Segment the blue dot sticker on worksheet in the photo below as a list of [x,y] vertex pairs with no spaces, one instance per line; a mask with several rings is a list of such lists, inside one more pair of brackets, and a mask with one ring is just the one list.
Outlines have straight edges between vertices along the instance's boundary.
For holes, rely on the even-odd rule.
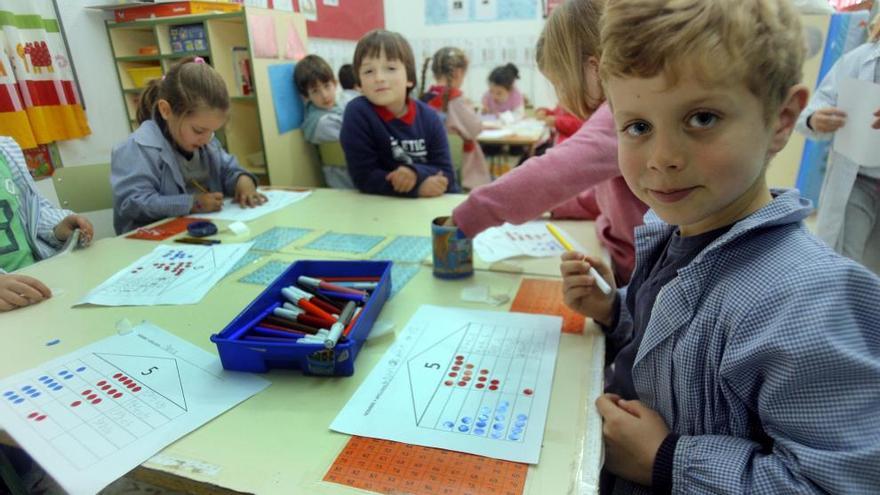
[[385,239],[385,236],[379,236],[356,234],[352,234],[328,232],[317,239],[304,246],[305,249],[313,250],[348,253],[361,254],[368,252]]
[[278,260],[271,260],[261,267],[238,280],[241,282],[258,285],[268,286],[284,272],[292,263]]
[[254,245],[251,249],[276,252],[313,231],[311,229],[281,227],[274,227],[253,238]]
[[432,242],[430,237],[426,236],[398,236],[385,246],[376,254],[370,258],[377,260],[390,260],[396,262],[419,263],[430,255],[432,251]]

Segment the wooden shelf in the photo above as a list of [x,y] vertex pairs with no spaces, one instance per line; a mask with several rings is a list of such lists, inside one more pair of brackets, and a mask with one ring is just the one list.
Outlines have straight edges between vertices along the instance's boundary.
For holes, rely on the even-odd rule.
[[197,56],[206,57],[210,55],[210,50],[198,50],[200,51],[183,52],[154,55],[145,55],[116,57],[116,62],[145,62],[158,61],[172,59],[178,59],[193,56]]
[[[135,120],[138,98],[145,88],[143,83],[137,84],[127,70],[142,67],[161,67],[163,75],[178,59],[194,56],[203,57],[225,81],[230,98],[229,118],[224,127],[216,133],[227,152],[234,156],[242,167],[258,176],[260,183],[282,186],[320,186],[323,182],[314,147],[308,144],[299,130],[278,132],[268,72],[269,65],[294,62],[280,59],[255,59],[249,37],[248,19],[253,16],[270,17],[276,28],[276,43],[281,47],[290,26],[296,29],[303,42],[307,42],[306,21],[301,14],[246,7],[239,12],[203,14],[145,19],[119,23],[108,20],[105,24],[112,51],[118,80],[130,126],[134,130],[139,125]],[[204,27],[205,45],[190,46],[206,49],[175,53],[171,49],[170,31],[173,27],[198,23]],[[234,66],[246,54],[250,62],[251,76],[251,94],[243,96],[236,79]],[[150,55],[140,54],[139,49],[155,46],[158,53]],[[291,156],[302,157],[292,164],[290,160]]]
[[163,25],[175,25],[195,23],[210,20],[232,20],[236,19],[244,21],[244,11],[214,14],[199,14],[180,16],[167,17],[144,19],[119,23],[112,21],[107,21],[107,27],[112,30],[119,29],[133,29]]

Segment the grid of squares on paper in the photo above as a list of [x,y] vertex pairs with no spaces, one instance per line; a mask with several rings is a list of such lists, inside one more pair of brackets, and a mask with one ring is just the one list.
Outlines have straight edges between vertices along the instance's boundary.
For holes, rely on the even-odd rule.
[[419,264],[410,264],[393,262],[392,267],[391,275],[392,285],[392,291],[389,298],[393,297],[402,290],[405,285],[417,274],[420,268]]
[[300,239],[312,231],[311,229],[284,227],[274,227],[253,238],[254,245],[251,249],[266,251],[278,251],[288,245]]
[[268,286],[290,266],[291,262],[280,261],[276,260],[270,260],[264,265],[250,273],[239,279],[240,282],[258,285]]
[[363,254],[368,252],[385,239],[385,236],[377,236],[369,235],[328,232],[304,246],[305,249],[331,252],[338,252],[358,254]]
[[372,259],[381,260],[391,260],[396,262],[413,263],[419,263],[431,253],[432,247],[432,242],[430,238],[425,236],[398,236],[372,257]]
[[262,259],[265,255],[250,250],[244,254],[227,273],[224,278],[229,276],[233,273],[245,267]]
[[499,495],[520,495],[523,491],[528,465],[468,454],[383,440],[355,436],[351,438],[324,477],[327,481],[381,493],[405,493],[417,495],[431,495],[438,494],[455,495],[476,494]]

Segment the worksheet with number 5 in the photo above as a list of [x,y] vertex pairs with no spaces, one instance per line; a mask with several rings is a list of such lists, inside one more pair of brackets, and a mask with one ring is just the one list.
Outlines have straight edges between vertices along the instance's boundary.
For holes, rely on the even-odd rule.
[[562,318],[555,316],[457,309],[424,305],[420,308],[397,339],[329,427],[344,433],[464,452],[512,461],[536,464],[539,459],[559,342]]
[[94,493],[139,465],[174,441],[265,388],[270,382],[253,375],[224,371],[217,357],[151,324],[143,323],[126,335],[115,335],[0,381],[0,424],[69,494]]

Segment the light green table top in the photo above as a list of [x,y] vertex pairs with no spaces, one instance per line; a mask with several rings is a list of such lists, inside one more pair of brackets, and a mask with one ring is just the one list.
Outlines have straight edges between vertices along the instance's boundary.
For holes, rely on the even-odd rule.
[[[134,471],[133,475],[167,487],[198,493],[222,493],[227,490],[258,493],[365,493],[360,490],[320,481],[350,437],[329,430],[328,425],[394,340],[390,334],[366,342],[355,364],[355,376],[343,378],[304,377],[299,371],[279,370],[263,375],[272,386],[181,439]],[[216,355],[216,348],[209,340],[262,291],[264,287],[238,282],[240,277],[271,259],[290,261],[312,257],[293,252],[271,253],[267,258],[226,277],[197,305],[137,307],[70,307],[84,295],[126,265],[155,248],[156,242],[131,240],[118,237],[99,241],[89,248],[38,263],[22,271],[43,281],[55,292],[54,297],[38,305],[0,315],[0,335],[3,339],[0,378],[27,369],[115,333],[116,322],[124,318],[136,323],[146,319]],[[603,339],[591,322],[583,335],[562,334],[540,464],[529,467],[525,492],[531,494],[594,492],[598,478],[601,423],[592,403],[601,391]],[[392,235],[430,235],[430,220],[447,213],[465,197],[452,195],[431,199],[410,200],[363,195],[353,192],[320,189],[304,201],[250,223],[251,237],[274,226],[301,227],[338,232]],[[421,304],[504,311],[509,308],[460,301],[460,289],[475,284],[489,285],[493,294],[502,293],[515,297],[523,274],[478,269],[472,278],[456,281],[435,279],[425,264],[400,293],[386,303],[379,319],[393,322],[395,332],[400,332]],[[515,260],[504,265],[537,276],[558,277],[558,260]],[[562,222],[558,223],[589,248],[597,246],[592,222]],[[225,243],[237,240],[227,232],[220,231]],[[47,348],[45,343],[58,338],[61,343]]]

